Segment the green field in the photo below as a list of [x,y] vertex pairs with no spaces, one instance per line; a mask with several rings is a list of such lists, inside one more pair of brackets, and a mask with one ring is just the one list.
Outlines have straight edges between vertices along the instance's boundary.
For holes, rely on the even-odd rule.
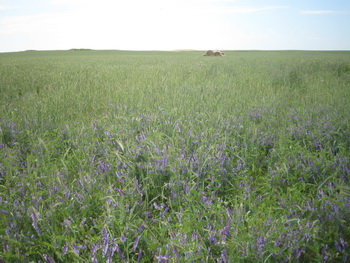
[[11,262],[157,262],[349,262],[350,254],[350,52],[282,51],[227,51],[227,57],[202,57],[203,52],[157,52],[72,50],[68,51],[31,51],[0,54],[0,261]]

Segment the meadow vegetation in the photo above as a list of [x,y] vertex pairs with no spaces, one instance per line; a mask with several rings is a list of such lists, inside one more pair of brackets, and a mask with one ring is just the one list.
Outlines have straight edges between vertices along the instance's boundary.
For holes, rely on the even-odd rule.
[[228,51],[226,57],[202,57],[203,52],[143,52],[73,50],[69,51],[32,51],[0,54],[0,261],[13,262],[348,262],[350,258],[350,52],[272,51]]

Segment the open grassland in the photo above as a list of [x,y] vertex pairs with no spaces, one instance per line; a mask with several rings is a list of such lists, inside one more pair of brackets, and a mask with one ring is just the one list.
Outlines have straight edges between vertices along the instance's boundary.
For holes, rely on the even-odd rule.
[[74,51],[0,53],[0,261],[13,262],[270,262],[349,262],[350,254],[350,52],[309,52],[305,51],[265,52],[227,52],[227,57],[203,57],[201,52],[135,52],[78,50]]

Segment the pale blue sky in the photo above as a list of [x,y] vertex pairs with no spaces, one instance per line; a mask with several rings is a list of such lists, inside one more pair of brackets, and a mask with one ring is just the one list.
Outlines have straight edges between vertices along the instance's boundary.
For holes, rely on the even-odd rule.
[[204,49],[216,49],[247,50],[251,49],[268,50],[298,49],[311,50],[350,50],[350,0],[183,0],[44,0],[0,0],[0,52],[18,51],[31,49],[44,50],[81,48],[104,49],[143,50]]

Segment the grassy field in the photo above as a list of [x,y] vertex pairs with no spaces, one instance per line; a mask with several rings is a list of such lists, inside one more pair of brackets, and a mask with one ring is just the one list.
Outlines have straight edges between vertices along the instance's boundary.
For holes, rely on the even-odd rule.
[[31,51],[0,54],[0,261],[11,262],[300,262],[349,262],[350,256],[350,52],[272,51],[228,51],[226,57],[203,57],[201,52],[139,52],[72,50],[68,51]]

